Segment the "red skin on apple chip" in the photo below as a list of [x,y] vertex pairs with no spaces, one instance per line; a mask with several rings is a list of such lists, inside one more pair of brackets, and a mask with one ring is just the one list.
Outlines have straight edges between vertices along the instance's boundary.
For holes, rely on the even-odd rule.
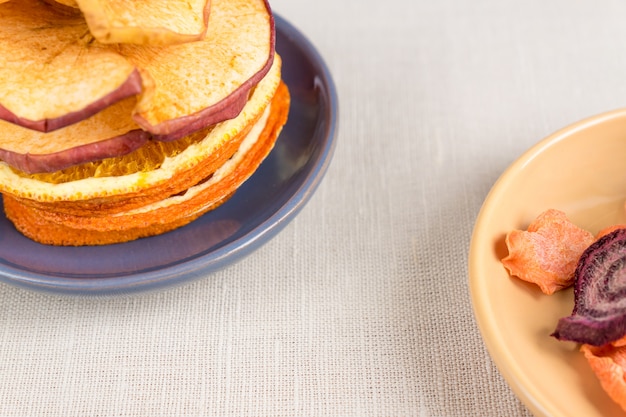
[[46,119],[32,120],[16,115],[0,104],[0,120],[4,120],[20,126],[41,132],[50,132],[73,124],[92,116],[100,111],[124,98],[138,94],[142,89],[142,83],[140,73],[135,69],[130,75],[124,83],[115,90],[103,97],[89,104],[80,110],[75,111],[56,117]]
[[146,84],[133,116],[138,125],[155,135],[157,140],[172,140],[186,135],[201,128],[235,117],[240,112],[247,100],[250,91],[268,72],[273,62],[275,50],[275,24],[269,4],[264,0],[213,0],[211,7],[211,16],[206,37],[201,41],[163,47],[149,47],[137,45],[122,45],[119,52],[154,81],[151,85]]
[[[171,141],[237,116],[248,100],[251,91],[268,72],[274,62],[275,46],[274,18],[266,0],[214,0],[211,9],[211,22],[205,38],[200,41],[167,46],[125,45],[103,45],[92,39],[84,21],[73,15],[60,14],[44,2],[36,0],[18,1],[0,5],[0,18],[10,23],[0,28],[0,55],[11,58],[6,67],[0,68],[0,82],[6,89],[0,89],[0,119],[6,120],[0,136],[0,158],[12,166],[27,173],[50,172],[86,162],[118,156],[136,149],[148,139]],[[17,35],[16,42],[21,52],[12,55],[9,35]],[[23,74],[18,75],[17,66],[25,67],[24,62],[30,62]],[[76,109],[76,96],[84,101]],[[127,106],[133,99],[134,107]]]
[[[189,116],[184,116],[177,119],[165,123],[161,126],[150,127],[155,131],[161,131],[162,133],[156,133],[152,136],[154,140],[167,142],[179,139],[204,127],[234,118],[239,114],[247,102],[251,87],[255,86],[256,77],[247,82],[229,96],[212,106]],[[135,120],[138,124],[147,123],[140,116],[135,116]]]
[[94,41],[84,20],[80,13],[71,14],[61,13],[53,6],[39,0],[21,0],[0,3],[0,52],[3,62],[0,68],[0,119],[32,129],[47,132],[70,125],[93,115],[112,104],[127,97],[137,95],[143,88],[140,73],[136,67],[110,47]]
[[8,164],[24,172],[31,174],[35,173],[54,172],[76,165],[78,160],[82,163],[101,160],[107,158],[127,154],[140,147],[148,140],[149,134],[142,130],[134,130],[116,137],[110,138],[96,144],[90,144],[78,146],[70,149],[49,154],[22,154],[0,149],[0,159],[4,161]]
[[139,128],[130,117],[130,113],[135,103],[135,97],[130,97],[87,119],[61,129],[46,133],[32,130],[0,120],[0,159],[12,166],[27,173],[54,172],[78,164],[126,154],[142,146],[149,139],[150,134]]

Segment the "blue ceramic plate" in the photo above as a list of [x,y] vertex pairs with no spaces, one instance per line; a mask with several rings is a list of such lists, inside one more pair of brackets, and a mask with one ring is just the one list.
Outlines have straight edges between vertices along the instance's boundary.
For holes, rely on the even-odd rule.
[[0,281],[36,290],[77,295],[115,295],[162,288],[204,277],[243,258],[273,237],[300,211],[315,191],[327,169],[333,152],[337,125],[337,95],[331,76],[323,60],[310,42],[294,27],[276,15],[277,51],[283,59],[283,78],[290,90],[292,101],[289,118],[273,150],[256,172],[228,202],[187,226],[166,234],[125,243],[98,247],[52,247],[36,243],[19,234],[4,216],[0,214]]

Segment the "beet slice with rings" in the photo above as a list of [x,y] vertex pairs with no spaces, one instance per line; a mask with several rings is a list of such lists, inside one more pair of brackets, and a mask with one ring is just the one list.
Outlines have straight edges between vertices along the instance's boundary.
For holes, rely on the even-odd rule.
[[575,273],[574,295],[575,299],[575,304],[571,315],[560,319],[552,336],[558,339],[599,346],[618,340],[626,334],[626,228],[620,228],[602,237],[592,244],[580,257]]

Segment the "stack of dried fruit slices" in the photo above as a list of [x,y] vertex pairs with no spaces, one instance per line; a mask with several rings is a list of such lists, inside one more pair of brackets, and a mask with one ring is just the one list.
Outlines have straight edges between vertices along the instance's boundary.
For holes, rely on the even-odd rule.
[[[83,1],[0,0],[0,53],[6,63],[0,69],[0,120],[0,187],[7,216],[23,234],[39,242],[56,245],[93,245],[115,243],[163,233],[188,223],[225,201],[258,167],[272,147],[287,119],[290,101],[288,89],[281,79],[281,60],[274,50],[275,35],[274,20],[269,4],[262,0],[233,0],[170,2]],[[184,13],[176,8],[186,4]]]

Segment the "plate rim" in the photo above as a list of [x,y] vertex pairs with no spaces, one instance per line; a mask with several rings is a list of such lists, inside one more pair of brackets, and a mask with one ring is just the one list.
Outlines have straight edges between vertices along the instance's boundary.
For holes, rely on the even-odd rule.
[[[80,279],[29,271],[5,264],[0,264],[0,282],[27,289],[65,295],[96,296],[108,296],[150,291],[189,282],[216,272],[241,260],[277,235],[301,210],[308,202],[317,189],[330,165],[335,150],[338,128],[339,107],[337,89],[327,64],[313,43],[297,28],[282,16],[273,12],[277,32],[281,31],[294,44],[305,52],[315,70],[316,80],[316,88],[320,88],[320,99],[325,101],[321,118],[325,123],[321,152],[312,167],[303,177],[298,187],[287,196],[287,200],[276,210],[256,224],[245,234],[223,246],[184,261],[153,270],[116,276]],[[289,57],[282,57],[285,62]]]
[[486,292],[487,280],[481,278],[480,268],[478,260],[484,248],[488,246],[487,242],[488,236],[482,232],[496,207],[496,203],[506,187],[515,177],[515,173],[549,148],[556,146],[574,133],[615,119],[626,118],[626,108],[620,108],[587,117],[579,121],[570,124],[545,137],[526,150],[507,167],[496,180],[485,197],[476,217],[470,240],[468,255],[468,277],[471,303],[475,320],[485,346],[491,358],[506,382],[515,394],[535,417],[570,417],[562,413],[554,403],[549,400],[524,373],[508,346],[499,335],[498,327],[493,317],[494,311]]

